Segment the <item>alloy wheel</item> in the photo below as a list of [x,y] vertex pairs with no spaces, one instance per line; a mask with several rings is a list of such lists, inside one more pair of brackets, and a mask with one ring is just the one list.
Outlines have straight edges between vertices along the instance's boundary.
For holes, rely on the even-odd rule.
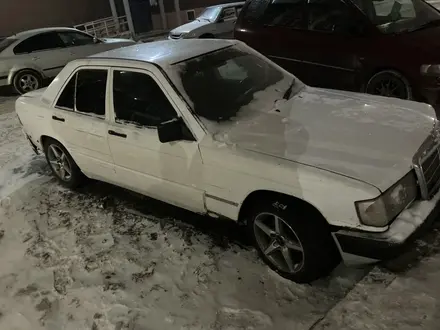
[[393,97],[403,99],[407,99],[408,97],[407,87],[404,82],[397,78],[393,77],[386,77],[375,82],[371,89],[371,94],[379,95],[389,97]]
[[38,78],[31,74],[24,74],[24,75],[20,77],[19,84],[20,87],[23,92],[29,92],[35,90],[39,87],[39,83]]
[[254,223],[254,230],[257,244],[263,253],[278,270],[288,273],[293,274],[299,271],[303,267],[304,261],[304,249],[296,233],[286,221],[280,217],[272,213],[261,213],[256,216]]
[[49,163],[51,167],[58,177],[65,182],[69,181],[72,177],[72,167],[70,162],[64,151],[57,145],[51,144],[48,149],[48,157]]

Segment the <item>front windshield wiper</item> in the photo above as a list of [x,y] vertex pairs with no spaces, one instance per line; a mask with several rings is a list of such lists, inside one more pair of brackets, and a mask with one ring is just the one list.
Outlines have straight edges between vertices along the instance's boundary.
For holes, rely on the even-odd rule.
[[287,100],[290,99],[292,91],[296,81],[295,78],[294,78],[288,88],[285,92],[283,96],[283,99]]
[[431,21],[430,21],[426,23],[419,26],[415,27],[411,29],[408,29],[407,32],[411,32],[415,31],[420,30],[431,27],[440,26],[440,19],[435,20]]

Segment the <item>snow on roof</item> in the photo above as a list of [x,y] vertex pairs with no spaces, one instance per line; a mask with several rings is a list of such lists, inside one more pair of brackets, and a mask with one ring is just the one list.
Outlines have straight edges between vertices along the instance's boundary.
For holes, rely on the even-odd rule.
[[119,59],[126,60],[135,60],[154,63],[162,67],[166,66],[211,52],[220,49],[240,43],[236,40],[192,39],[182,40],[168,40],[145,43],[117,49],[115,49],[94,55],[90,56],[93,58]]

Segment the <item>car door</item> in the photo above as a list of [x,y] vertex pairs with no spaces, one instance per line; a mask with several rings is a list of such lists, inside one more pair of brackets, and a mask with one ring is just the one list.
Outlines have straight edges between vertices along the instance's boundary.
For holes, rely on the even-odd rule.
[[61,70],[70,60],[70,55],[66,50],[64,44],[57,34],[56,32],[45,32],[30,37],[24,40],[16,46],[14,48],[14,52],[16,56],[15,60],[21,67],[28,68],[33,68],[44,74],[47,77],[52,77],[58,74]]
[[90,177],[104,181],[115,183],[115,173],[113,161],[108,143],[107,96],[106,92],[107,88],[108,69],[100,67],[87,67],[74,72],[59,95],[54,107],[52,117],[52,126],[60,141],[67,149],[83,172]]
[[352,5],[347,4],[340,0],[307,0],[307,31],[305,31],[300,45],[303,49],[301,61],[307,71],[305,82],[313,86],[332,88],[356,91],[360,91],[362,66],[362,55],[369,46],[369,38],[364,37],[363,33],[367,27],[366,18]]
[[157,126],[161,123],[181,116],[169,92],[165,81],[161,81],[149,71],[121,68],[112,68],[112,90],[111,105],[114,117],[110,125],[108,138],[111,151],[114,161],[119,184],[128,188],[164,201],[199,212],[204,212],[204,199],[200,179],[202,171],[202,163],[197,141],[177,141],[169,143],[161,143],[158,137]]
[[228,8],[223,8],[221,13],[220,13],[219,17],[215,26],[215,36],[218,38],[222,38],[229,39],[233,37],[233,32],[235,24],[237,20],[237,13],[235,7],[226,7]]

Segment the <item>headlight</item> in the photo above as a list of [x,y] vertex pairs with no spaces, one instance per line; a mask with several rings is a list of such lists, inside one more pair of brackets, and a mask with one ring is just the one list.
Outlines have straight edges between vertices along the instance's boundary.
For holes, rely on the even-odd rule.
[[440,64],[424,64],[426,65],[422,65],[420,69],[421,74],[425,75],[434,76],[440,76]]
[[365,225],[377,227],[383,227],[388,224],[416,198],[418,194],[417,181],[414,171],[410,171],[410,172],[390,188],[381,195],[375,199],[355,202],[355,204],[360,221]]

